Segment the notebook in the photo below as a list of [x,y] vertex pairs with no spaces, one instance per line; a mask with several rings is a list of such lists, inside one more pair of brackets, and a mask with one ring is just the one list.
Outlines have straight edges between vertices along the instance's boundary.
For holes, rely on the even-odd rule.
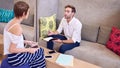
[[74,57],[70,55],[60,54],[57,59],[56,62],[57,63],[61,65],[68,66],[73,66],[73,63]]
[[42,40],[48,41],[54,38],[52,37],[47,37]]

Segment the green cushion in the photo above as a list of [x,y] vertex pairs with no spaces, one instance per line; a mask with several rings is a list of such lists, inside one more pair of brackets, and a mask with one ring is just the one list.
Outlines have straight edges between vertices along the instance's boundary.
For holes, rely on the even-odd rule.
[[0,22],[6,22],[6,23],[10,21],[14,16],[14,14],[13,10],[9,10],[0,8]]
[[55,14],[49,17],[40,17],[40,39],[42,39],[46,37],[48,33],[48,31],[55,31],[56,29],[56,15]]

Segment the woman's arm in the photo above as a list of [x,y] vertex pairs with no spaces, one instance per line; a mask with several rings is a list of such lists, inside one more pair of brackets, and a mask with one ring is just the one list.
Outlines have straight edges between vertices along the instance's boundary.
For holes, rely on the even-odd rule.
[[[28,52],[33,53],[39,48],[17,48],[17,44],[16,44],[12,42],[11,43],[9,48],[9,52],[11,53],[15,53]],[[15,36],[20,36],[22,33],[22,29],[19,23],[16,25],[11,29],[10,29],[9,33],[10,31],[11,33],[17,35]],[[23,43],[24,43],[24,42],[23,41]]]
[[31,41],[25,40],[24,39],[24,43],[27,45],[30,45],[31,47],[36,46],[38,46],[38,42]]
[[36,51],[40,48],[18,48],[17,49],[16,44],[12,43],[11,44],[9,48],[9,52],[12,53],[20,53],[24,52],[35,53],[35,51]]

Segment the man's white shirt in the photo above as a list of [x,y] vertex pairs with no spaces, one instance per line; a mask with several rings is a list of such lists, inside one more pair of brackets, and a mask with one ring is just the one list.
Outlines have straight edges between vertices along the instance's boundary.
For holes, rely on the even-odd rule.
[[67,36],[67,39],[73,38],[71,39],[75,42],[80,42],[81,40],[81,33],[82,25],[80,21],[74,17],[73,17],[71,21],[68,23],[67,24],[67,20],[64,18],[62,18],[61,22],[57,30],[60,34],[61,33],[63,29],[65,36],[66,38]]

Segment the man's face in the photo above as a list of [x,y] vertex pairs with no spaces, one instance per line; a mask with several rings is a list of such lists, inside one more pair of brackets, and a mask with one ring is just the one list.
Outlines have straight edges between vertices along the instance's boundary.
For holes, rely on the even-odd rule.
[[69,18],[73,17],[74,13],[73,13],[71,8],[68,7],[66,8],[65,9],[64,15],[65,19],[71,19]]

